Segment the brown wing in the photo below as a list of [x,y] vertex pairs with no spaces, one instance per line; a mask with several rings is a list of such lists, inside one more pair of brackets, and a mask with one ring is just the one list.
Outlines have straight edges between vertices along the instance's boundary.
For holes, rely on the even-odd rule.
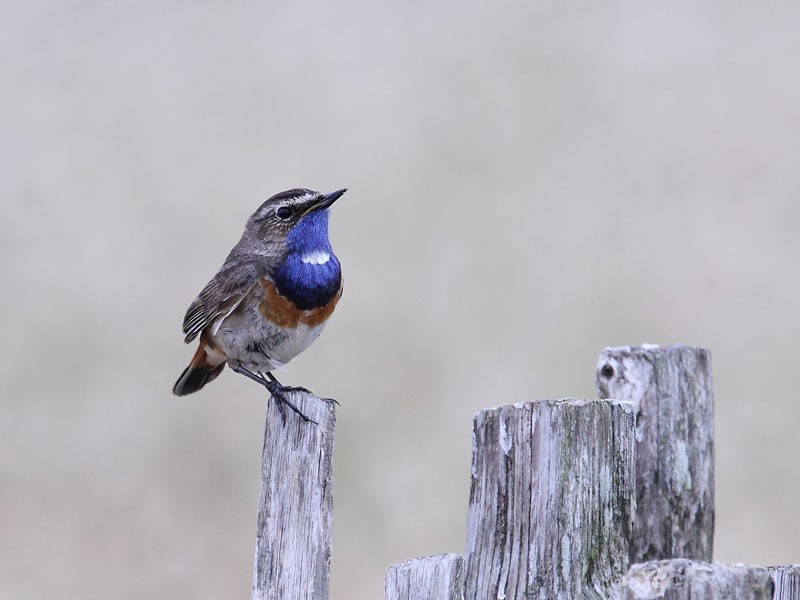
[[214,323],[216,319],[232,312],[250,291],[257,281],[257,273],[255,267],[251,264],[234,262],[225,264],[200,293],[188,308],[183,324],[183,331],[186,335],[185,342],[189,343],[204,329]]

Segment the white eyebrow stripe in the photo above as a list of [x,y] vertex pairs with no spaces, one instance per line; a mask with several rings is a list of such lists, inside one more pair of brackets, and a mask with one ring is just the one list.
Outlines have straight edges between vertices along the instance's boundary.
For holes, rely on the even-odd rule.
[[289,198],[285,198],[283,205],[292,206],[305,203],[317,197],[317,194],[304,194],[302,195],[296,196]]
[[303,255],[301,258],[301,262],[305,264],[309,264],[320,265],[327,263],[331,257],[329,253],[325,251],[316,250]]

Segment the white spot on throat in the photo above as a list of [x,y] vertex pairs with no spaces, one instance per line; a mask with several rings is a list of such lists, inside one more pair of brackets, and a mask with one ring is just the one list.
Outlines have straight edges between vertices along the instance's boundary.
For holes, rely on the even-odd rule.
[[307,264],[321,265],[326,263],[330,260],[331,256],[328,252],[324,251],[316,250],[303,255],[301,258],[301,262]]

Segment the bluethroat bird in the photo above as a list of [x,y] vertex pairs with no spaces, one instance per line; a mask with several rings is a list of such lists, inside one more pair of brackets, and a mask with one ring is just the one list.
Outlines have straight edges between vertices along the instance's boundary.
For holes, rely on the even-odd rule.
[[190,363],[176,382],[172,392],[180,396],[196,392],[220,375],[226,364],[234,371],[262,384],[276,401],[285,421],[285,405],[308,420],[290,400],[287,392],[299,388],[283,387],[271,372],[304,351],[318,337],[342,295],[342,278],[340,264],[332,249],[328,234],[329,207],[346,192],[345,188],[326,194],[306,189],[292,189],[275,195],[264,202],[248,219],[241,239],[233,248],[220,269],[188,308],[183,324],[186,343],[191,343],[199,334],[199,345]]

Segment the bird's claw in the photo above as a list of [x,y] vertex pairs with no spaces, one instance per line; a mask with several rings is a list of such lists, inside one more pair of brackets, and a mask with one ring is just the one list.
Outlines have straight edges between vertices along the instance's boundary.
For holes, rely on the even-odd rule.
[[268,380],[266,387],[275,401],[281,415],[282,420],[284,427],[286,424],[286,406],[307,422],[317,424],[317,422],[307,416],[287,397],[289,392],[298,391],[295,387],[283,386]]

